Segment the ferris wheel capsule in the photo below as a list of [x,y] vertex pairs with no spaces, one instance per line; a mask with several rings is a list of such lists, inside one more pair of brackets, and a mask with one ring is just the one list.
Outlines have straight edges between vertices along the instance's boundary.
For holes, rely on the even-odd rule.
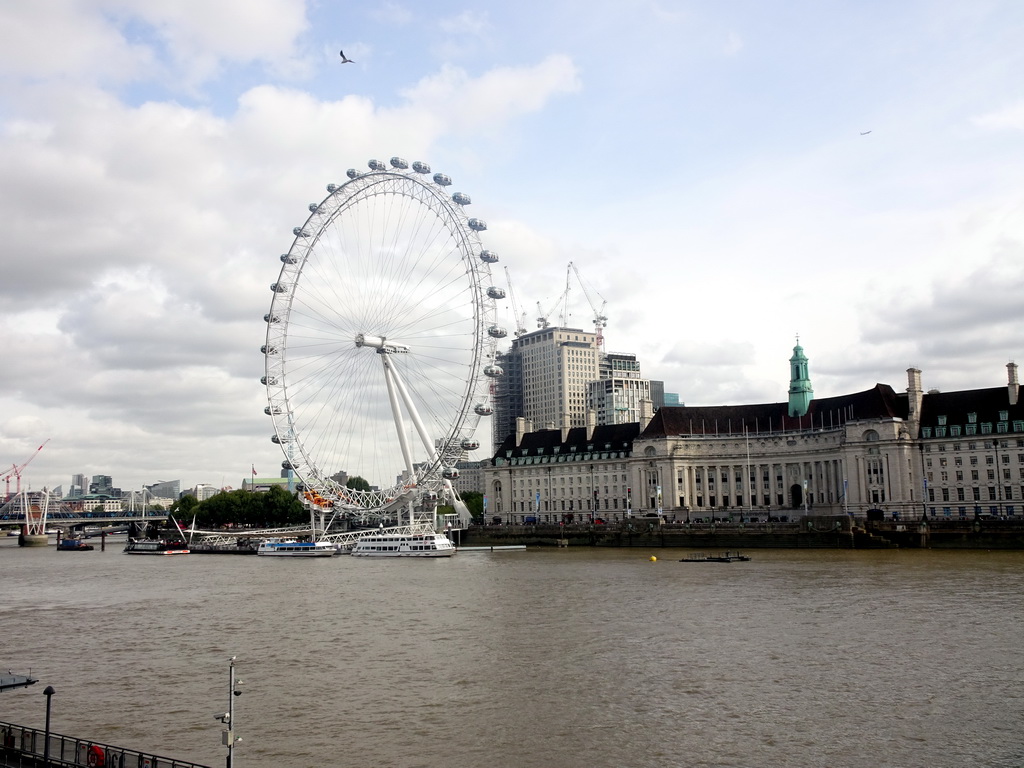
[[308,210],[312,213],[316,213],[318,210],[321,204],[313,202],[315,203],[310,203],[308,206]]
[[459,470],[454,467],[445,467],[442,472],[443,477],[450,479],[457,479],[459,476]]
[[390,163],[394,168],[402,170],[406,170],[409,166],[408,162],[404,159],[396,156],[390,159]]
[[373,171],[387,171],[387,166],[383,162],[375,159],[370,159],[368,162],[368,167]]
[[486,263],[491,264],[498,262],[499,258],[497,253],[493,251],[489,250],[484,250],[479,253],[479,258]]
[[347,170],[346,174],[349,178],[353,180],[357,178],[362,175],[361,172],[353,168]]
[[474,406],[474,411],[477,415],[482,416],[489,416],[493,414],[493,409],[488,405],[484,403],[479,403]]
[[461,445],[462,449],[469,451],[475,450],[479,448],[480,443],[477,440],[468,438],[461,441]]
[[304,238],[309,237],[309,232],[302,227],[294,227],[292,231],[295,236]]
[[297,257],[289,253],[279,255],[280,261],[287,264],[294,264],[298,261]]
[[278,282],[274,282],[270,287],[273,292],[278,293],[284,293],[287,291],[287,287],[283,284]]
[[489,286],[486,292],[489,297],[493,299],[501,299],[505,298],[505,290],[497,286]]
[[498,378],[504,374],[504,370],[498,365],[490,364],[484,368],[484,375],[491,378]]
[[414,161],[412,165],[412,169],[416,172],[422,174],[430,174],[431,168],[429,164],[419,161]]
[[340,186],[334,183],[329,183],[326,188],[329,193],[334,193],[339,187]]
[[487,230],[487,225],[485,221],[475,218],[471,218],[467,223],[470,228],[478,232]]
[[505,338],[507,335],[507,330],[503,327],[497,325],[493,325],[488,328],[488,335],[494,338]]
[[448,186],[452,183],[450,177],[442,173],[434,173],[433,178],[434,182],[441,186]]
[[471,199],[469,195],[459,192],[457,192],[452,195],[452,200],[456,203],[462,206],[471,205]]

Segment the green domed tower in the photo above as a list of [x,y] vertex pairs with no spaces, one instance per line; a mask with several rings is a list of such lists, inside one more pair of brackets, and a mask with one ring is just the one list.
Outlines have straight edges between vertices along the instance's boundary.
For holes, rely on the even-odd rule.
[[809,375],[808,360],[799,342],[799,336],[797,336],[797,343],[793,350],[793,355],[790,359],[790,366],[791,378],[789,390],[789,398],[788,415],[792,417],[806,415],[813,397],[813,389]]

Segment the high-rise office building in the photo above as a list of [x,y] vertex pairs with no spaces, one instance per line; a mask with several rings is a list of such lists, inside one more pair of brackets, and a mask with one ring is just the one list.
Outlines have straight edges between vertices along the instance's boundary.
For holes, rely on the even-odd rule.
[[169,499],[178,499],[180,496],[180,480],[162,481],[155,484],[146,486],[146,489],[155,497]]
[[582,426],[586,423],[587,400],[587,383],[600,377],[600,353],[595,334],[574,328],[548,327],[525,334],[513,340],[510,350],[502,356],[500,363],[506,373],[496,382],[493,430],[494,442],[499,443],[513,429],[515,417],[524,417],[537,426],[556,425]]
[[70,497],[76,497],[85,495],[88,491],[88,486],[85,473],[81,474],[76,474],[72,475],[71,484],[68,495]]

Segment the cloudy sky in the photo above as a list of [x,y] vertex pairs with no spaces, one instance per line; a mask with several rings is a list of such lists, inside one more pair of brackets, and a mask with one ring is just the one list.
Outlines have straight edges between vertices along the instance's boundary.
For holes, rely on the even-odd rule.
[[[293,228],[348,168],[396,155],[428,162],[473,198],[472,214],[488,220],[484,241],[509,267],[520,306],[555,308],[571,260],[607,309],[607,349],[638,353],[645,373],[692,405],[783,401],[795,334],[805,347],[817,396],[833,396],[885,382],[902,392],[908,366],[921,367],[926,388],[949,390],[1005,385],[1005,364],[1021,354],[1024,338],[1024,5],[1016,0],[523,0],[511,2],[328,0],[39,0],[0,4],[0,197],[5,227],[0,319],[6,341],[0,376],[0,463],[18,465],[49,439],[23,476],[27,486],[68,486],[72,473],[110,474],[124,490],[163,480],[237,487],[251,469],[276,475],[282,457],[263,409],[263,315]],[[566,305],[568,324],[590,329],[592,312],[577,282]]]

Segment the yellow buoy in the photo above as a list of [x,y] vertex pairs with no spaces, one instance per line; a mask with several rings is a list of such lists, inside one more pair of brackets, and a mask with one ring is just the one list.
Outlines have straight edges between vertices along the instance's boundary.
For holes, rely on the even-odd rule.
[[652,555],[649,559],[651,562],[655,562],[657,561],[657,557]]

